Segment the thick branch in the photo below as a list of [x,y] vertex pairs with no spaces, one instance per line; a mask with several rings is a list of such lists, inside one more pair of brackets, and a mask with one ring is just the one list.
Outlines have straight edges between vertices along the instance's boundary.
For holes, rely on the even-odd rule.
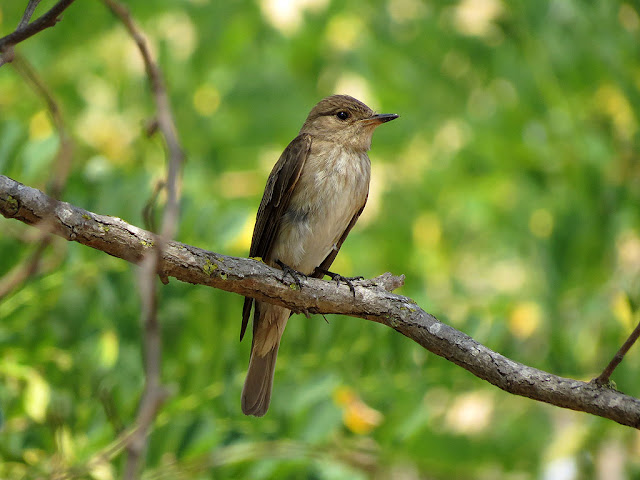
[[[617,391],[600,387],[594,384],[561,377],[515,362],[480,344],[467,335],[443,323],[424,311],[412,299],[388,292],[401,285],[403,279],[386,274],[375,279],[355,283],[356,296],[355,300],[347,286],[312,278],[302,279],[302,290],[281,283],[281,272],[255,260],[226,256],[176,242],[167,242],[159,266],[160,273],[189,283],[206,285],[284,306],[298,312],[342,314],[366,319],[387,325],[416,342],[428,350],[453,362],[505,391],[562,407],[589,413],[640,429],[640,400]],[[149,232],[128,224],[119,218],[97,215],[64,202],[55,201],[39,191],[0,175],[0,214],[33,225],[41,224],[63,238],[81,243],[134,263],[139,262],[152,245],[154,236]]]

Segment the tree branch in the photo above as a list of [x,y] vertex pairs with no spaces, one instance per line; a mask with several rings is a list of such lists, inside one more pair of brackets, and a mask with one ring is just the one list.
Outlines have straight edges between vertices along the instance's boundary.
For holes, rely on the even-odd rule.
[[[29,19],[39,2],[34,2],[30,1],[19,25],[17,29],[10,34],[0,38],[0,53],[4,53],[13,46],[23,41],[41,31],[45,29],[53,26],[59,21],[59,17],[65,9],[71,5],[74,0],[59,0],[50,10],[34,21],[25,25],[23,24]],[[0,66],[4,63],[11,61],[11,58],[5,59],[4,55],[0,55]]]
[[[356,294],[355,300],[347,286],[311,278],[301,279],[302,290],[281,282],[281,272],[255,260],[227,256],[177,242],[167,242],[158,266],[160,273],[189,283],[206,285],[283,306],[297,312],[342,314],[362,318],[389,326],[434,353],[445,358],[505,391],[561,407],[594,414],[634,428],[640,428],[640,400],[611,389],[603,388],[595,384],[561,377],[519,363],[491,350],[460,331],[438,321],[435,317],[424,311],[410,298],[389,292],[402,284],[402,278],[386,274],[371,280],[355,282]],[[51,232],[71,241],[75,241],[137,264],[153,246],[154,237],[152,233],[131,225],[118,218],[94,214],[65,202],[55,201],[39,191],[0,175],[0,214],[32,225],[45,225]]]

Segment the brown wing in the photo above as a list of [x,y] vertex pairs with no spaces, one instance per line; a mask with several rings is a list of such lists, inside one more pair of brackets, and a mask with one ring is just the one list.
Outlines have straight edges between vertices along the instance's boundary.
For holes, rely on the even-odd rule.
[[[288,207],[292,193],[297,183],[311,147],[311,137],[307,134],[301,134],[294,139],[285,149],[269,176],[257,215],[250,250],[250,257],[260,257],[264,259],[268,257],[279,228],[282,217]],[[245,296],[240,337],[242,341],[247,326],[253,299]]]
[[336,248],[331,250],[331,252],[314,272],[311,276],[317,278],[321,278],[325,275],[324,271],[328,271],[330,267],[338,253],[341,246],[345,240],[351,230],[357,221],[363,210],[366,204],[368,194],[363,204],[356,214],[354,215],[349,224],[340,238],[336,245]]

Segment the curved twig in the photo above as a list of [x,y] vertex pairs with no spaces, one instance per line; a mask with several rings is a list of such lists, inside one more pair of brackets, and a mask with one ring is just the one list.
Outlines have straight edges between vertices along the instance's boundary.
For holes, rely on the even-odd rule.
[[640,337],[640,322],[638,324],[620,348],[616,353],[600,375],[595,379],[593,381],[600,386],[607,385],[613,372],[622,361],[629,350]]
[[[47,191],[53,198],[59,198],[66,185],[70,169],[73,151],[73,144],[67,130],[63,116],[56,100],[31,64],[20,55],[14,54],[12,66],[24,79],[37,95],[41,97],[46,106],[59,138],[59,146],[47,184]],[[33,276],[55,268],[61,260],[61,256],[54,256],[54,261],[42,262],[42,257],[53,238],[46,233],[42,233],[33,241],[38,243],[34,251],[28,259],[18,265],[0,279],[0,300],[14,291]],[[31,0],[20,24],[27,23],[39,1]]]
[[[59,21],[59,17],[65,9],[71,5],[74,0],[60,0],[47,12],[37,19],[30,23],[26,23],[33,13],[38,2],[29,2],[18,28],[10,34],[0,38],[0,53],[9,53],[10,48],[43,30],[47,28],[52,27]],[[5,58],[5,55],[0,55],[0,66],[4,63],[11,61],[13,58]]]
[[161,380],[161,328],[157,318],[157,296],[155,277],[167,241],[172,239],[177,229],[179,210],[179,176],[184,158],[184,154],[180,144],[161,70],[152,57],[146,38],[133,19],[126,7],[116,0],[102,0],[105,4],[120,20],[136,43],[143,59],[156,107],[156,118],[154,122],[165,139],[168,157],[167,180],[163,183],[167,190],[167,204],[164,211],[161,234],[153,240],[154,246],[146,256],[139,277],[139,283],[142,305],[142,316],[144,352],[145,388],[139,406],[136,421],[137,428],[132,436],[128,445],[127,461],[123,478],[128,479],[137,478],[137,472],[144,456],[148,432],[166,396]]

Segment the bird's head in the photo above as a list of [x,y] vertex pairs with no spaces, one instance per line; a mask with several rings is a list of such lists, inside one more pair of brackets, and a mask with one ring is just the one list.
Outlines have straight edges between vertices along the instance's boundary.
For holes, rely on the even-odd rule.
[[372,136],[375,128],[383,123],[393,120],[399,116],[395,114],[377,114],[365,104],[350,96],[344,95],[334,95],[325,98],[315,105],[309,114],[300,132],[309,134],[323,140],[334,142],[357,151],[366,151],[370,149]]

